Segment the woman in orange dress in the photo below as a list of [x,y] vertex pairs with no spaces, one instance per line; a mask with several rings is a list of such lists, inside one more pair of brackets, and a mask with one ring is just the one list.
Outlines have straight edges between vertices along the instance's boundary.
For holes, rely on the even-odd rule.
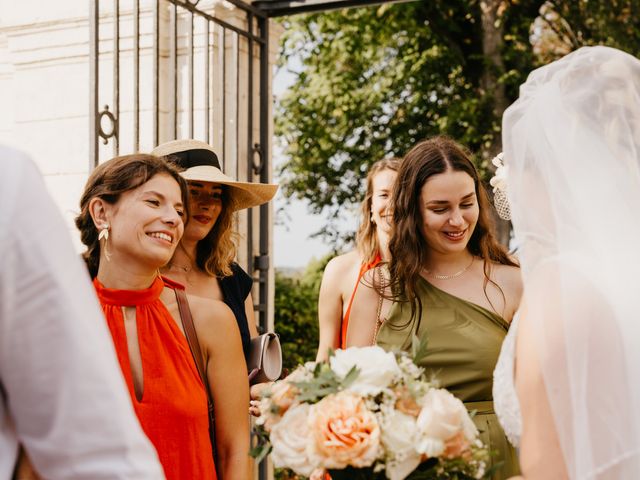
[[240,338],[233,314],[224,303],[207,299],[188,297],[215,411],[216,465],[213,457],[209,431],[207,394],[185,337],[176,299],[176,290],[184,287],[158,275],[159,268],[168,262],[182,236],[187,215],[187,186],[177,171],[162,158],[149,155],[137,154],[113,159],[100,165],[90,176],[81,200],[81,212],[75,221],[87,250],[85,257],[116,348],[117,355],[140,423],[156,449],[167,479],[245,479],[249,477],[249,426],[247,409],[237,407],[249,403],[246,366]]
[[383,260],[388,261],[388,242],[391,229],[388,221],[391,217],[387,210],[387,206],[400,162],[398,158],[380,160],[373,164],[368,173],[366,194],[361,206],[362,216],[356,240],[357,249],[335,257],[329,261],[324,271],[319,296],[318,309],[320,333],[319,346],[316,360],[325,360],[330,349],[345,348],[349,345],[347,336],[351,305],[356,291],[364,273],[377,265]]

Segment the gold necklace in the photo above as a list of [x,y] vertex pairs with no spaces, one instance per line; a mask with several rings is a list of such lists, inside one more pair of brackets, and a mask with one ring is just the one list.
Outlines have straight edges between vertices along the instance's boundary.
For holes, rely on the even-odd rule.
[[455,278],[459,277],[465,273],[471,266],[476,258],[473,255],[470,263],[465,267],[461,270],[453,274],[447,275],[442,275],[433,273],[430,271],[426,269],[424,269],[425,273],[430,276],[436,279],[442,280],[446,280]]
[[194,268],[191,266],[184,266],[172,263],[168,263],[167,266],[168,269],[180,270],[186,273],[189,273]]

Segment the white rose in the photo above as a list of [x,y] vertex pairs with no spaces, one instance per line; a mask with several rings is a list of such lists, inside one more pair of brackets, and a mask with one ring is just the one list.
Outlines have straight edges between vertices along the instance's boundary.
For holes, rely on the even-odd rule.
[[477,435],[477,430],[462,402],[445,389],[432,389],[425,396],[422,402],[422,409],[416,421],[418,430],[416,446],[417,451],[431,457],[438,457],[444,452],[446,447],[445,443],[460,433],[464,435],[467,440],[472,441]]
[[417,432],[416,418],[398,411],[392,410],[384,415],[384,426],[382,429],[382,443],[386,450],[392,454],[392,460],[386,463],[385,468],[387,477],[391,480],[402,480],[408,476],[420,464],[421,456],[415,449],[415,443]]
[[348,389],[363,396],[376,395],[389,386],[392,381],[401,374],[394,354],[376,346],[368,347],[352,347],[345,350],[337,350],[330,360],[330,367],[338,376],[343,377],[355,366],[359,369],[359,375]]
[[385,465],[385,469],[386,477],[390,480],[403,480],[417,468],[420,463],[421,455],[415,454],[403,461],[388,461]]
[[406,414],[396,410],[393,410],[384,414],[382,434],[382,441],[385,448],[400,460],[412,452],[415,452],[415,439],[418,431],[415,417]]
[[271,453],[271,457],[275,466],[279,468],[290,468],[297,474],[309,477],[318,466],[307,455],[306,451],[310,435],[310,431],[308,426],[309,404],[299,404],[288,409],[279,422],[273,426],[270,435],[270,440],[273,448]]

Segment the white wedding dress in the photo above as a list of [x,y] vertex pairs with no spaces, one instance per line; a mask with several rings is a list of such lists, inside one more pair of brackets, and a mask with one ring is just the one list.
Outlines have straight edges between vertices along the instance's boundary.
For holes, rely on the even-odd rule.
[[508,332],[502,344],[500,355],[494,370],[493,389],[494,409],[500,423],[508,439],[514,447],[519,448],[522,426],[522,421],[520,407],[515,388],[514,378],[515,352],[519,316],[517,313],[512,321]]

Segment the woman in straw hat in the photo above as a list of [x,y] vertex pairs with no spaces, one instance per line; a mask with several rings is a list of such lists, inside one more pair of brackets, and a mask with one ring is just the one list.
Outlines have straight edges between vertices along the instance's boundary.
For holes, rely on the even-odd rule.
[[190,295],[224,301],[234,313],[241,336],[245,357],[248,358],[250,339],[258,335],[255,320],[251,292],[253,280],[235,261],[237,246],[235,241],[238,236],[233,227],[234,212],[268,202],[276,193],[278,185],[242,182],[237,181],[222,173],[217,155],[208,143],[195,140],[174,140],[160,145],[151,152],[156,155],[169,157],[184,170],[181,175],[188,181],[190,218],[181,241],[171,260],[163,270],[163,274],[184,285]]

